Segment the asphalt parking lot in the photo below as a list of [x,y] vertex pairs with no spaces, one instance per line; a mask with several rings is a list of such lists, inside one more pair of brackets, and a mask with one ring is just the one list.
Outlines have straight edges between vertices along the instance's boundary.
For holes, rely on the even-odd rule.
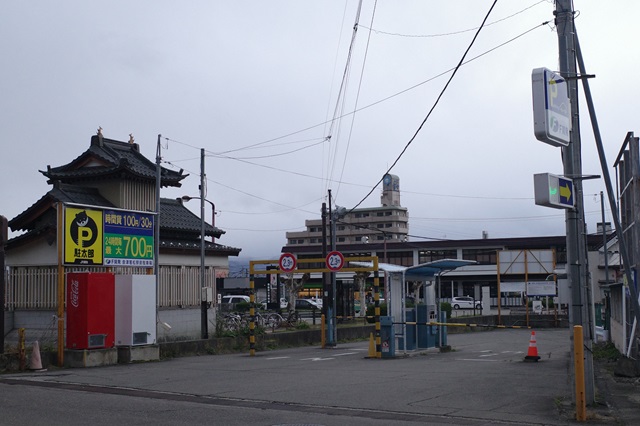
[[[398,351],[394,359],[368,359],[369,342],[345,343],[329,350],[314,346],[259,352],[253,357],[246,354],[195,356],[146,363],[75,369],[57,369],[0,376],[0,403],[3,408],[0,424],[23,425],[86,425],[110,425],[114,423],[166,425],[203,425],[208,424],[241,425],[401,425],[420,424],[475,425],[495,424],[518,425],[557,425],[573,423],[572,382],[569,373],[569,333],[567,329],[536,330],[537,348],[541,359],[537,362],[524,362],[531,335],[528,329],[503,329],[449,335],[450,352],[440,352],[436,349],[408,352]],[[596,424],[627,424],[600,409]]]

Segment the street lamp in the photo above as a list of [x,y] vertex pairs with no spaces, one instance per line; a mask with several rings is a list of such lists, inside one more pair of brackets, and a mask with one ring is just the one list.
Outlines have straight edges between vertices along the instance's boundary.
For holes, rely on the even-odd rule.
[[[193,197],[185,195],[181,197],[182,200],[189,201],[193,199],[197,199],[201,200],[201,213],[200,211],[201,225],[200,260],[200,284],[201,292],[205,290],[205,229],[204,206],[204,202],[208,202],[212,207],[212,226],[215,219],[215,204],[203,197]],[[201,327],[202,339],[208,339],[208,319],[207,310],[208,304],[207,297],[201,293]],[[211,237],[213,242],[215,237]]]
[[[214,228],[215,226],[215,217],[217,213],[215,210],[215,204],[207,199],[203,199],[200,197],[193,197],[185,195],[181,197],[182,200],[187,202],[193,199],[203,200],[203,201],[208,203],[212,206],[211,224]],[[215,234],[212,237],[212,242],[214,242],[215,238]]]

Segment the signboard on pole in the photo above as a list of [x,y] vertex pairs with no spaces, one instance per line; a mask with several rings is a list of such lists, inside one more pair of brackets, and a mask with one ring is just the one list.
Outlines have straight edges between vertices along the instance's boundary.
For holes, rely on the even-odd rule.
[[64,256],[63,263],[67,265],[112,266],[154,267],[154,215],[150,213],[76,205],[64,207],[64,229],[63,238]]
[[526,286],[527,296],[556,296],[556,288],[555,281],[527,281]]
[[326,265],[328,269],[334,272],[339,271],[344,265],[344,257],[342,253],[338,251],[333,251],[327,254],[326,260]]
[[534,133],[537,139],[554,146],[568,146],[570,142],[571,120],[571,106],[568,94],[568,86],[566,80],[559,74],[545,68],[537,68],[532,71],[533,110],[534,114]]
[[283,253],[280,257],[279,261],[279,265],[280,269],[284,272],[289,272],[293,271],[296,267],[297,261],[294,255],[290,253]]
[[64,210],[65,214],[64,221],[64,263],[72,265],[102,265],[103,261],[103,218],[101,210],[79,207],[66,207]]
[[547,173],[543,173],[534,175],[535,204],[548,207],[569,209],[575,206],[574,188],[572,179],[567,178]]
[[154,251],[154,218],[152,214],[115,210],[104,210],[104,264],[108,266],[120,266],[153,267]]

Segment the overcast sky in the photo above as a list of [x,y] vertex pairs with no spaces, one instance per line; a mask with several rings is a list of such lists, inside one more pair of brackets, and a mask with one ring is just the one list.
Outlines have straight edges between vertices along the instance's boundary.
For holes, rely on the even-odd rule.
[[[51,189],[39,170],[66,164],[85,151],[99,126],[105,137],[126,142],[132,133],[143,154],[155,162],[157,135],[161,133],[163,166],[189,173],[181,188],[162,189],[162,197],[198,196],[201,148],[206,149],[207,198],[216,204],[216,225],[227,232],[218,242],[242,249],[242,257],[277,258],[286,241],[284,232],[304,229],[305,219],[317,218],[331,188],[335,205],[373,207],[380,205],[380,185],[364,200],[419,129],[490,8],[492,0],[413,1],[397,0],[363,1],[358,19],[358,1],[275,0],[269,1],[121,1],[97,2],[85,1],[5,1],[0,18],[0,117],[0,196],[0,214],[13,219]],[[430,116],[392,170],[400,178],[401,204],[409,210],[411,240],[480,238],[485,230],[490,238],[564,235],[564,211],[534,205],[533,174],[547,172],[562,175],[561,150],[534,139],[530,72],[535,68],[558,69],[558,42],[553,20],[554,2],[534,0],[498,0],[467,56],[468,63],[460,68]],[[640,2],[632,0],[575,0],[576,26],[588,73],[597,75],[590,82],[610,170],[627,132],[640,132],[640,53],[637,46]],[[583,174],[603,175],[581,90]],[[585,215],[590,233],[601,219],[599,192],[605,189],[602,179],[584,181]],[[186,204],[199,215],[198,200]]]

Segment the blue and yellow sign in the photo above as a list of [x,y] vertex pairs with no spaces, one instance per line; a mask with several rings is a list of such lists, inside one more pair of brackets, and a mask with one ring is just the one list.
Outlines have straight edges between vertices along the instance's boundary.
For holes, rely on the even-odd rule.
[[104,265],[109,266],[122,266],[153,267],[154,251],[154,216],[150,214],[127,211],[111,210],[104,210]]
[[148,267],[154,267],[154,215],[147,213],[113,209],[101,210],[93,208],[74,207],[65,207],[64,254],[64,264],[75,265]]

